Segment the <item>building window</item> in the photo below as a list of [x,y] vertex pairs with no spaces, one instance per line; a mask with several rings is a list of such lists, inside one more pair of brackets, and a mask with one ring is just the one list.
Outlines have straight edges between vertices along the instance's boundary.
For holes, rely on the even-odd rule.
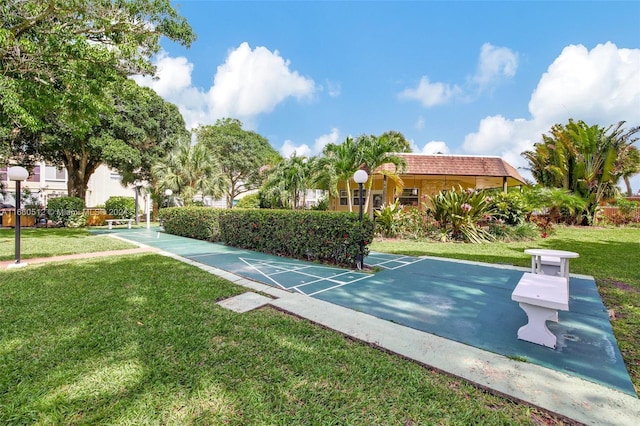
[[45,166],[45,181],[66,181],[66,171],[64,168],[55,166]]
[[[354,191],[353,189],[353,205],[355,206],[359,205],[359,190],[355,189]],[[364,203],[366,199],[366,190],[363,190],[363,196],[362,194],[363,200]]]
[[115,172],[111,172],[110,175],[110,179],[113,180],[122,180],[122,176],[119,173]]
[[397,197],[401,205],[406,205],[418,207],[419,205],[419,188],[406,188],[402,190],[402,191],[399,197]]
[[348,204],[347,191],[345,190],[340,190],[339,203],[340,206],[345,206]]

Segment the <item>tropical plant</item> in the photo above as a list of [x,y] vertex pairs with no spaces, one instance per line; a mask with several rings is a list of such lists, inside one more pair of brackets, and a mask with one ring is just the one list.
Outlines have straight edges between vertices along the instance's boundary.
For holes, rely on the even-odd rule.
[[434,218],[440,225],[441,229],[448,232],[452,240],[461,240],[477,243],[494,240],[493,236],[481,227],[480,222],[492,219],[495,214],[490,198],[483,192],[469,188],[465,190],[460,186],[453,188],[449,191],[442,191],[433,196],[427,196],[425,207],[426,212]]
[[340,144],[327,144],[323,150],[323,154],[327,161],[324,163],[326,166],[323,171],[321,179],[325,181],[332,196],[338,196],[338,182],[345,182],[348,196],[348,208],[351,213],[353,208],[350,183],[354,174],[359,168],[362,163],[362,155],[358,150],[353,138],[348,137]]
[[531,213],[533,209],[522,192],[518,191],[505,192],[501,191],[495,191],[490,194],[488,200],[492,203],[492,207],[495,212],[495,216],[503,220],[506,225],[518,225],[524,223]]
[[[378,137],[370,135],[364,135],[357,138],[355,142],[358,150],[362,153],[362,164],[371,175],[378,174],[383,176],[383,194],[382,199],[386,200],[387,179],[393,180],[397,188],[402,188],[404,184],[400,176],[406,168],[406,161],[401,157],[396,154],[400,152],[410,152],[410,148],[408,143],[402,134],[398,132],[387,132]],[[370,177],[366,183],[367,193],[364,209],[367,212],[371,196],[371,188],[374,180]],[[387,169],[379,167],[386,164],[390,164],[394,166]]]
[[277,203],[292,209],[304,208],[306,204],[306,193],[307,189],[311,188],[314,177],[314,169],[315,159],[302,156],[298,156],[294,153],[291,157],[286,159],[275,165],[273,169],[268,172],[268,176],[262,188],[266,197],[270,198]]
[[402,211],[402,207],[397,199],[394,203],[384,204],[380,209],[375,211],[374,214],[377,234],[378,233],[385,237],[394,237],[398,235]]
[[557,223],[561,222],[570,223],[576,223],[580,222],[580,215],[585,211],[587,204],[583,198],[564,189],[554,188],[547,188],[540,186],[533,186],[523,190],[522,194],[526,201],[526,204],[532,209],[532,213],[536,213],[546,215],[552,222]]
[[152,169],[154,180],[161,193],[168,189],[172,190],[174,196],[179,196],[186,205],[192,204],[196,195],[204,197],[209,196],[215,199],[221,197],[228,185],[225,175],[221,172],[220,165],[205,146],[199,143],[194,144],[188,139],[182,139],[174,150],[169,153],[165,159],[156,163]]
[[640,130],[638,126],[627,130],[623,128],[624,120],[605,129],[596,125],[589,126],[582,121],[569,120],[568,125],[555,124],[548,135],[543,135],[543,141],[534,145],[534,149],[523,153],[530,165],[530,169],[537,182],[545,187],[566,189],[582,197],[586,203],[586,222],[592,223],[600,204],[604,201],[615,198],[618,193],[617,185],[620,179],[627,179],[638,172],[640,155],[633,145],[638,139],[633,137]]

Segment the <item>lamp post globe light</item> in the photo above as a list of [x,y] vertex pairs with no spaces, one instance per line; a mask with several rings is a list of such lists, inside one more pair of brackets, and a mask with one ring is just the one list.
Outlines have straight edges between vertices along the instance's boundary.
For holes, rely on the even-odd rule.
[[[360,169],[355,172],[353,176],[354,181],[358,184],[359,190],[359,219],[362,223],[363,217],[363,185],[368,179],[368,173],[364,170]],[[362,269],[364,265],[364,242],[360,240],[360,253],[357,260],[357,265],[359,269]]]
[[166,189],[165,192],[164,192],[167,199],[166,200],[166,207],[169,207],[170,196],[171,197],[173,193],[174,192],[170,189]]
[[20,212],[21,190],[21,182],[27,179],[29,175],[28,171],[24,167],[18,166],[8,167],[7,176],[9,180],[15,181],[16,185],[15,208],[15,262],[14,266],[26,266],[26,264],[20,264],[20,245],[21,221]]

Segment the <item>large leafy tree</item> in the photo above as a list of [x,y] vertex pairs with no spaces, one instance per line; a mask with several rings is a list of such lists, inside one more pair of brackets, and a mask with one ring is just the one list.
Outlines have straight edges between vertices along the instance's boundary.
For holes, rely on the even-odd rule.
[[628,130],[623,129],[624,122],[604,128],[596,125],[590,126],[584,122],[571,120],[565,125],[555,124],[548,135],[543,135],[542,142],[535,144],[533,150],[524,152],[523,156],[528,160],[532,174],[538,183],[546,187],[566,189],[582,197],[587,203],[587,220],[592,221],[600,202],[616,196],[619,181],[636,173],[638,169],[638,151],[634,144],[638,139],[634,137],[640,127],[635,127]]
[[222,196],[227,186],[226,177],[221,173],[221,169],[216,159],[204,145],[191,143],[190,138],[183,138],[167,156],[152,167],[153,180],[157,194],[169,189],[187,205],[192,204],[194,196],[199,195],[204,197],[209,196],[216,199]]
[[225,194],[228,208],[232,208],[234,198],[243,193],[258,188],[262,183],[265,177],[264,171],[281,161],[281,157],[278,153],[269,143],[267,139],[255,132],[244,130],[240,120],[228,118],[216,120],[215,125],[206,125],[198,127],[195,131],[197,142],[206,146],[217,160],[228,182],[228,187]]
[[25,129],[13,140],[18,142],[22,153],[34,153],[29,158],[23,158],[23,164],[33,159],[43,159],[51,163],[65,167],[68,174],[68,194],[84,199],[89,179],[100,165],[105,164],[119,171],[123,177],[123,183],[132,183],[136,180],[149,180],[152,165],[172,149],[178,138],[189,138],[184,121],[177,107],[165,101],[150,89],[140,87],[130,79],[122,79],[117,83],[112,83],[105,91],[107,96],[102,106],[104,113],[99,116],[97,121],[90,126],[51,113],[43,117],[43,124],[39,131],[32,132]]
[[111,95],[106,89],[114,82],[132,74],[152,74],[153,68],[149,58],[160,50],[159,39],[163,36],[187,46],[196,38],[187,22],[172,8],[170,0],[15,0],[2,3],[0,7],[0,145],[0,154],[5,158],[20,152],[21,144],[15,141],[28,139],[31,133],[44,131],[49,124],[52,113],[78,136],[94,127],[99,122]]

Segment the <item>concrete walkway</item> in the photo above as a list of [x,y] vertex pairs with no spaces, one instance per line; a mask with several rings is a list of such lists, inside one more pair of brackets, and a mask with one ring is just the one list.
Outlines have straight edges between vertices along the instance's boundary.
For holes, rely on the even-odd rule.
[[[575,422],[597,425],[637,425],[640,418],[640,399],[630,395],[557,371],[529,363],[516,361],[503,356],[440,337],[314,298],[280,289],[241,277],[231,272],[214,267],[165,251],[159,253],[192,265],[242,286],[252,293],[257,292],[263,295],[246,294],[235,300],[224,301],[221,305],[242,312],[267,305],[311,321],[351,337],[433,368],[464,379],[491,392],[538,407]],[[110,255],[116,255],[154,251],[151,247],[140,244],[140,249],[95,253],[39,259],[28,259],[27,263],[38,263]],[[3,262],[4,267],[13,262]]]

